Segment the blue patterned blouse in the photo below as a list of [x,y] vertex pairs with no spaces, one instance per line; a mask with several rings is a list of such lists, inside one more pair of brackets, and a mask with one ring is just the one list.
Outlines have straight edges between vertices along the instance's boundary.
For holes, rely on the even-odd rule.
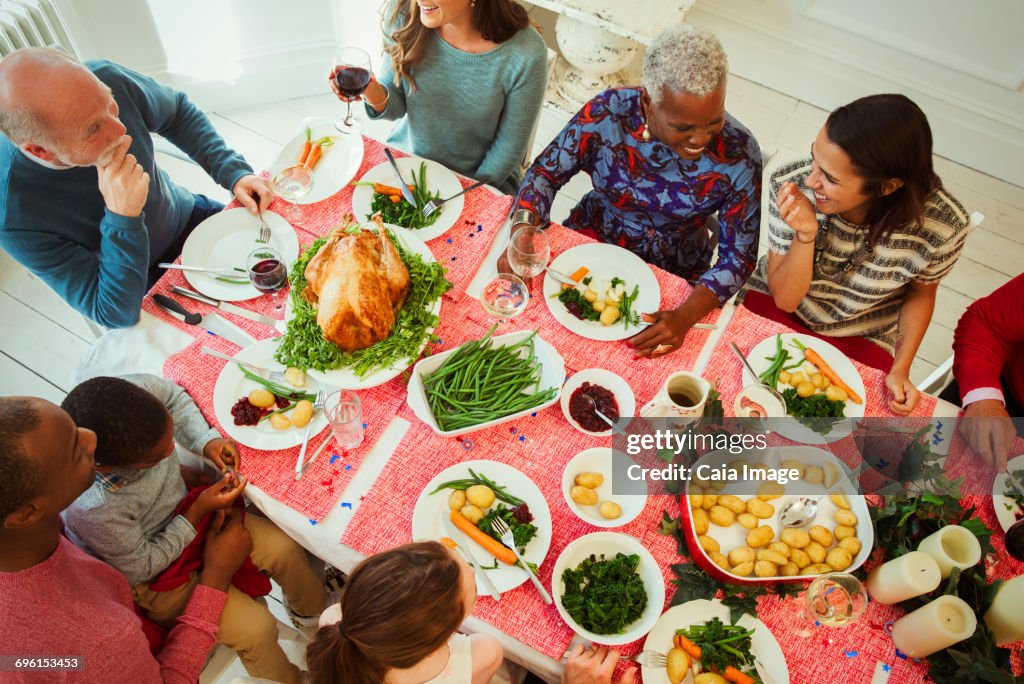
[[[582,170],[590,175],[594,187],[572,211],[565,226],[630,250],[648,262],[710,289],[723,303],[743,285],[755,267],[759,237],[762,164],[758,144],[750,132],[727,113],[723,131],[711,141],[700,160],[686,161],[657,139],[644,142],[640,87],[606,90],[587,103],[535,160],[521,183],[515,206],[531,210],[546,223],[556,191]],[[711,266],[714,244],[705,226],[708,217],[717,214],[719,226],[717,263]]]

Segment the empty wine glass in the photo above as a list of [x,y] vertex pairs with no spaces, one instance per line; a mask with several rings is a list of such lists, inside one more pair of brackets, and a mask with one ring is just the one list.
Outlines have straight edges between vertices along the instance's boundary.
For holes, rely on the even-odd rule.
[[286,220],[297,225],[302,219],[302,213],[297,201],[311,192],[313,185],[313,172],[303,164],[295,162],[286,162],[275,167],[271,178],[271,184],[276,195],[289,202],[289,206],[283,213]]
[[272,294],[275,311],[280,311],[284,308],[279,294],[288,282],[287,268],[279,252],[269,246],[261,246],[252,251],[247,257],[246,266],[251,284],[260,292]]
[[500,320],[506,320],[516,316],[524,311],[529,301],[529,294],[526,284],[516,275],[505,273],[500,273],[490,280],[483,289],[480,299],[483,308],[492,316]]
[[511,237],[507,252],[508,261],[514,273],[527,282],[544,271],[550,258],[550,242],[545,232],[540,228],[529,225],[522,225],[515,230]]
[[815,622],[823,626],[834,627],[845,627],[856,621],[864,613],[868,602],[866,589],[861,581],[850,573],[833,572],[823,574],[814,579],[808,587],[805,597],[806,611]]
[[371,70],[371,63],[369,55],[363,50],[353,47],[339,48],[334,58],[332,66],[333,78],[339,92],[345,99],[347,108],[345,117],[335,123],[336,129],[345,134],[358,133],[362,127],[357,118],[352,115],[352,101],[358,99],[366,89],[370,82]]

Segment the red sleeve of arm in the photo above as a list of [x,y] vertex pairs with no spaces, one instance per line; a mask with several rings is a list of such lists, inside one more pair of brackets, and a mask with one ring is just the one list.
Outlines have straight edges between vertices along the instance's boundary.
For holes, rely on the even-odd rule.
[[974,389],[986,387],[1000,388],[1000,376],[1014,344],[1024,341],[1024,274],[1016,277],[989,295],[971,304],[958,323],[953,341],[954,359],[953,372],[959,384],[961,398]]
[[202,585],[197,585],[183,613],[178,619],[157,659],[160,664],[162,682],[177,684],[193,684],[198,680],[210,650],[216,642],[220,616],[227,598],[227,593]]

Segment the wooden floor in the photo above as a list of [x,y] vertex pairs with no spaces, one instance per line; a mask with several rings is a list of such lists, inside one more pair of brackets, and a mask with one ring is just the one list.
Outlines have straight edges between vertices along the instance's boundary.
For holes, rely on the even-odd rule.
[[[1024,270],[1024,189],[939,158],[937,168],[947,188],[970,210],[986,215],[983,223],[968,240],[964,256],[940,286],[937,310],[914,367],[913,379],[919,381],[951,354],[952,329],[968,304]],[[7,255],[0,250],[0,316],[7,330],[0,341],[0,388],[4,394],[29,394],[59,401],[69,389],[72,372],[95,338],[81,317]],[[768,168],[806,153],[827,112],[737,77],[729,78],[728,109],[752,130],[763,147],[777,150]],[[334,96],[326,94],[210,114],[214,124],[230,145],[244,154],[256,169],[266,169],[285,142],[295,135],[304,117],[337,117],[342,110]],[[226,201],[227,194],[194,166],[161,154],[160,162],[175,181],[186,187]],[[562,190],[554,204],[553,218],[560,221],[589,187],[589,178],[581,174]],[[535,154],[561,129],[568,117],[544,110],[533,149]],[[386,122],[371,122],[366,133],[382,140],[390,128]]]

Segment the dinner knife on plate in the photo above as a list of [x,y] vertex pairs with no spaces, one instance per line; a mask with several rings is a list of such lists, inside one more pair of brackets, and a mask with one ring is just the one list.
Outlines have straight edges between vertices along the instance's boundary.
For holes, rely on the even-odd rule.
[[173,317],[190,325],[198,326],[243,348],[255,343],[256,339],[244,330],[213,313],[204,316],[187,310],[173,298],[160,294],[154,294],[151,299]]
[[581,284],[573,280],[563,273],[549,267],[545,270],[555,281],[568,286],[575,287]]
[[233,314],[276,328],[282,321],[254,312],[231,303],[222,301],[185,288],[177,286],[173,286],[172,291],[177,294],[199,301],[206,303],[222,311]]
[[402,194],[403,198],[407,200],[413,207],[417,206],[414,196],[407,186],[401,172],[398,167],[396,162],[389,148],[385,147],[384,151],[389,161],[399,180],[399,188]]
[[447,516],[442,513],[442,521],[446,530],[448,535],[467,559],[473,565],[475,573],[480,576],[486,589],[496,601],[500,601],[501,596],[493,582],[487,574],[486,570],[482,567],[469,547],[473,542],[460,531],[455,526]]

